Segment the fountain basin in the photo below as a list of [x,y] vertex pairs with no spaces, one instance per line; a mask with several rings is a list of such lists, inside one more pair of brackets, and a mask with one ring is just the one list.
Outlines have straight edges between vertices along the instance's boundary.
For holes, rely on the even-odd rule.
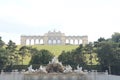
[[36,73],[28,73],[30,74],[25,74],[24,76],[24,80],[88,80],[87,77],[88,76],[84,74],[72,73],[38,73],[40,74]]

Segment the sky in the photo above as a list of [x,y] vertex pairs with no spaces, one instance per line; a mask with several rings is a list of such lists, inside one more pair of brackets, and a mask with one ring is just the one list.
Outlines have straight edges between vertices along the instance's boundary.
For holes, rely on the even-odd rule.
[[20,44],[20,36],[23,35],[43,35],[49,31],[53,31],[54,30],[63,32],[66,36],[73,35],[80,35],[78,36],[88,35],[88,38],[89,42],[97,41],[98,38],[103,37],[106,39],[111,37],[112,34],[114,34],[114,32],[120,32],[120,0],[0,0],[0,36],[3,38],[1,39],[7,43],[10,40],[14,41],[16,44]]

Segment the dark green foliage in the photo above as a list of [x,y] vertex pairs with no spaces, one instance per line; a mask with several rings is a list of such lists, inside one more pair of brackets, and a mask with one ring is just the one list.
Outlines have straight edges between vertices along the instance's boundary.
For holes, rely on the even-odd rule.
[[99,43],[102,45],[98,47],[98,53],[97,51],[98,54],[99,62],[102,67],[107,67],[109,69],[109,73],[111,73],[111,69],[112,67],[111,66],[119,65],[120,67],[120,51],[119,53],[120,49],[118,46],[118,44],[109,42],[101,42],[103,43]]
[[49,63],[49,61],[51,61],[53,57],[53,55],[47,50],[41,50],[37,52],[37,54],[32,55],[32,57],[30,63],[31,64],[36,64],[45,65]]
[[39,52],[36,48],[28,47],[29,50],[32,55],[34,55],[38,53]]
[[120,33],[117,32],[112,35],[112,39],[113,41],[118,43],[119,41],[120,43]]
[[7,50],[11,53],[14,53],[15,52],[17,47],[15,43],[14,42],[10,40],[7,45],[6,50]]
[[19,53],[22,57],[22,64],[23,66],[23,61],[24,57],[29,50],[29,47],[25,46],[23,46],[19,49]]
[[98,43],[99,42],[105,41],[105,39],[101,37],[98,39]]
[[6,54],[6,50],[4,48],[4,43],[1,39],[1,36],[0,39],[0,69],[2,69],[6,68],[6,67],[8,63],[9,62]]
[[0,48],[1,48],[5,45],[4,40],[3,42],[1,36],[0,39]]
[[2,69],[6,68],[6,67],[8,63],[8,58],[5,56],[0,55],[0,69]]
[[58,58],[60,62],[61,61],[64,65],[71,65],[73,67],[77,66],[79,64],[81,66],[86,65],[86,59],[84,55],[83,50],[84,47],[81,45],[76,49],[71,51],[72,52],[65,52],[64,50]]
[[17,47],[15,43],[12,41],[10,39],[6,47],[6,54],[8,58],[10,66],[11,65],[13,65],[17,63],[16,60],[17,62],[16,58],[17,60],[17,55],[18,53],[16,49]]

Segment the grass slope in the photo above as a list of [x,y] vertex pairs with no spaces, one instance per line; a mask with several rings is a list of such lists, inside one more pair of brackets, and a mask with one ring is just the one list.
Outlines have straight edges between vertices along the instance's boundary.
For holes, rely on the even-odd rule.
[[38,49],[39,50],[44,49],[48,50],[56,56],[59,56],[63,50],[66,51],[70,51],[77,48],[79,46],[75,45],[33,45],[35,46],[31,46]]

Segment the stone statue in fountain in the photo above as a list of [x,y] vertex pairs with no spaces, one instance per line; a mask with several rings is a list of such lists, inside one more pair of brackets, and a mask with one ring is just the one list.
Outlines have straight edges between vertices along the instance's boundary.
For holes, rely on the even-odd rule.
[[45,67],[41,65],[40,64],[39,70],[38,68],[37,72],[46,73],[47,73],[46,68],[47,67]]
[[[83,75],[87,74],[82,71],[82,67],[78,67],[80,66],[78,65],[76,70],[73,70],[71,66],[70,65],[64,66],[63,66],[61,62],[58,61],[57,57],[55,57],[49,62],[50,63],[46,65],[48,66],[44,66],[40,65],[40,67],[36,70],[32,69],[32,65],[31,64],[28,68],[28,71],[24,74],[27,74],[24,79],[28,80],[29,79],[31,78],[34,79],[33,76],[40,80],[42,79],[43,80],[82,80],[80,79],[84,80],[82,79],[86,80],[90,80],[92,79],[87,79],[87,77]],[[31,75],[28,75],[29,74]]]
[[72,68],[69,64],[68,66],[65,66],[64,73],[68,73],[72,72]]
[[31,64],[28,68],[28,72],[32,72],[43,73],[72,73],[72,72],[77,73],[80,74],[78,73],[84,74],[83,70],[82,72],[82,67],[78,67],[80,66],[78,65],[76,70],[73,70],[71,66],[70,65],[64,66],[63,67],[62,62],[58,62],[60,61],[56,58],[58,57],[54,57],[50,62],[49,60],[49,64],[46,65],[48,66],[44,66],[40,65],[39,69],[36,70],[32,69],[32,65]]
[[82,68],[81,66],[80,68],[78,64],[77,69],[78,70],[74,70],[74,72],[79,73],[83,73]]
[[28,68],[28,72],[36,72],[34,71],[36,70],[32,69],[32,65],[31,64]]
[[60,62],[58,61],[57,57],[55,57],[51,60],[53,61],[49,61],[49,64],[58,63]]

